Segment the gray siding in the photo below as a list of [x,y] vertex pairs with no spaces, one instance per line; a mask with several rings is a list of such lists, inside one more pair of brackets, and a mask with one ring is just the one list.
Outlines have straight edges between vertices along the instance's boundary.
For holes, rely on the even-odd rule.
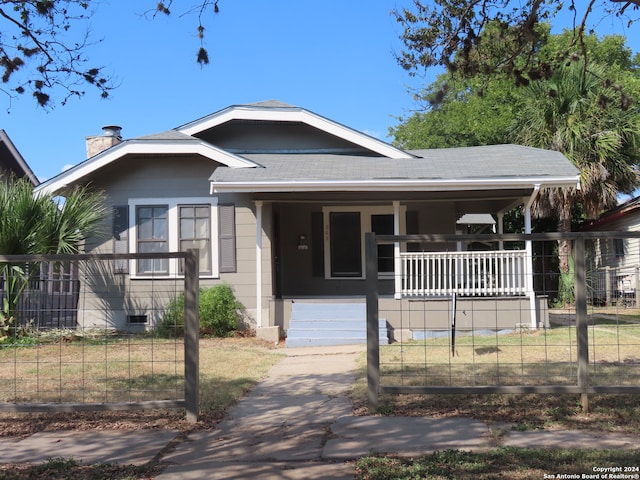
[[[172,198],[195,197],[210,198],[208,178],[216,167],[209,160],[192,157],[162,158],[134,157],[121,160],[114,165],[101,170],[100,175],[92,180],[93,187],[106,191],[108,206],[127,205],[130,198]],[[79,320],[81,325],[90,326],[98,320],[106,321],[110,328],[130,328],[125,322],[128,315],[149,313],[149,328],[159,320],[160,313],[171,297],[175,288],[176,279],[154,280],[152,296],[150,281],[143,279],[131,279],[126,275],[115,275],[111,280],[115,282],[127,282],[126,288],[114,288],[105,296],[100,286],[107,278],[97,280],[98,284],[84,283],[85,290],[81,293],[87,311]],[[218,204],[235,205],[237,270],[231,273],[222,273],[215,279],[201,279],[201,288],[225,282],[232,286],[238,299],[247,308],[247,323],[254,324],[256,316],[256,229],[255,206],[250,196],[227,194],[218,196]],[[262,265],[264,322],[268,322],[268,301],[271,297],[271,207],[266,203],[263,208],[263,260]],[[114,244],[112,238],[112,218],[107,218],[104,225],[105,236],[88,242],[86,250],[104,253],[112,253]],[[93,295],[90,291],[98,291],[100,295]],[[131,328],[137,329],[142,327],[136,325]]]
[[[618,302],[622,297],[629,297],[625,300],[632,299],[637,302],[640,298],[640,239],[634,238],[628,238],[616,240],[612,238],[601,238],[588,243],[591,260],[590,272],[591,292],[594,298],[594,302],[610,304]],[[615,220],[608,222],[598,229],[602,231],[633,232],[640,231],[640,212],[634,211]],[[615,242],[623,245],[623,255],[616,246]]]
[[294,122],[259,122],[236,120],[217,127],[213,130],[200,133],[198,137],[225,150],[243,152],[251,152],[290,151],[294,152],[305,151],[324,151],[329,150],[352,151],[358,153],[372,153],[367,150],[334,136],[318,130],[308,125]]

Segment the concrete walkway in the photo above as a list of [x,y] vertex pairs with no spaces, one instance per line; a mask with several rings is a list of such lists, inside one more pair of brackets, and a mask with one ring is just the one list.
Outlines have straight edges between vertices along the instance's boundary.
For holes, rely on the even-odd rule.
[[16,442],[9,439],[0,441],[0,458],[7,463],[41,463],[52,457],[72,458],[85,464],[96,463],[144,464],[159,457],[170,466],[157,478],[161,480],[186,479],[352,479],[356,473],[353,460],[373,452],[415,456],[446,449],[483,450],[500,445],[520,447],[638,448],[640,438],[632,435],[610,435],[596,436],[591,432],[569,431],[491,431],[486,423],[467,418],[384,417],[380,416],[354,417],[348,394],[353,383],[358,355],[365,347],[283,349],[288,356],[272,368],[268,376],[232,409],[215,430],[193,433],[183,440],[173,431],[99,432],[66,432],[40,433]]

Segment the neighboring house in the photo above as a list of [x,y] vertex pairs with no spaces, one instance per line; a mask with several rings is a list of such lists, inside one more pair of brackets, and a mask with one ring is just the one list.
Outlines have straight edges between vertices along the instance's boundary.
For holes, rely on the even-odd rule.
[[[63,263],[42,263],[39,278],[31,280],[30,286],[21,297],[19,305],[21,316],[27,321],[33,322],[33,325],[40,327],[54,327],[75,326],[76,320],[76,307],[78,299],[77,277],[70,268],[65,269]],[[39,184],[38,179],[9,137],[5,131],[0,128],[0,174],[7,176],[12,174],[19,178],[25,178],[35,186]],[[4,277],[0,276],[0,301],[4,300],[5,292]]]
[[[106,128],[105,135],[87,138],[90,158],[38,186],[35,190],[62,193],[69,185],[90,184],[106,191],[114,209],[113,238],[98,240],[93,250],[105,252],[138,252],[173,251],[199,246],[201,285],[223,281],[232,285],[260,334],[269,338],[283,331],[292,336],[291,319],[305,302],[363,301],[365,292],[364,233],[371,231],[381,234],[453,234],[462,229],[456,222],[466,214],[496,215],[500,231],[503,212],[524,204],[530,221],[530,204],[542,187],[577,187],[580,174],[561,153],[514,145],[406,151],[304,109],[273,101],[227,108],[167,132],[122,141],[117,127]],[[525,305],[525,315],[501,315],[497,308],[487,308],[486,327],[513,328],[523,323],[536,327],[541,322],[532,285],[530,250],[515,251],[473,252],[459,242],[451,244],[400,244],[379,246],[380,307],[395,339],[406,338],[425,326],[398,320],[410,307],[407,300],[448,299],[456,292],[469,297],[466,301],[504,301]],[[170,262],[131,262],[127,268],[131,282],[180,277],[179,264]],[[123,309],[122,315],[111,314],[114,327],[127,328],[127,319],[138,313]],[[433,329],[448,328],[447,312],[433,317]]]
[[9,172],[15,174],[18,178],[22,178],[26,177],[33,185],[37,185],[39,182],[36,176],[30,168],[7,134],[4,130],[0,129],[0,172],[4,173]]
[[[640,290],[640,255],[640,239],[634,238],[606,238],[590,241],[587,245],[590,258],[588,276],[590,283],[589,293],[593,299],[594,303],[610,305],[620,303],[638,305]],[[580,231],[599,231],[636,232],[640,231],[640,197],[636,197],[602,214],[596,219],[581,226]]]

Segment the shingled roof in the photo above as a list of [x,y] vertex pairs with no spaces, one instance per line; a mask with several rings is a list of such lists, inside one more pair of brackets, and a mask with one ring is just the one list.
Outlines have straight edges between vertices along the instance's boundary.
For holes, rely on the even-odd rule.
[[223,188],[227,185],[274,184],[314,182],[328,183],[361,182],[375,183],[404,182],[431,184],[479,183],[484,181],[493,183],[526,181],[530,184],[536,182],[553,183],[555,178],[565,185],[570,177],[577,183],[578,170],[559,152],[509,144],[503,145],[410,151],[416,158],[393,159],[381,157],[355,156],[328,154],[246,154],[242,156],[262,166],[244,169],[218,168],[210,178],[215,188]]

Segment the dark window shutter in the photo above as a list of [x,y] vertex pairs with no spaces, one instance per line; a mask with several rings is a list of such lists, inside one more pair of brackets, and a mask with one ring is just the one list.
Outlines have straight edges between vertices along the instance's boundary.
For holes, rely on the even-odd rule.
[[[113,213],[112,234],[113,242],[113,253],[129,253],[128,236],[129,221],[128,206],[113,206]],[[115,260],[115,267],[117,273],[128,273],[128,260]]]
[[312,212],[311,221],[311,245],[312,267],[312,277],[324,277],[324,257],[323,216],[323,212]]
[[235,216],[235,205],[219,205],[218,209],[219,215],[219,269],[220,273],[229,273],[236,272],[237,268],[236,255]]

